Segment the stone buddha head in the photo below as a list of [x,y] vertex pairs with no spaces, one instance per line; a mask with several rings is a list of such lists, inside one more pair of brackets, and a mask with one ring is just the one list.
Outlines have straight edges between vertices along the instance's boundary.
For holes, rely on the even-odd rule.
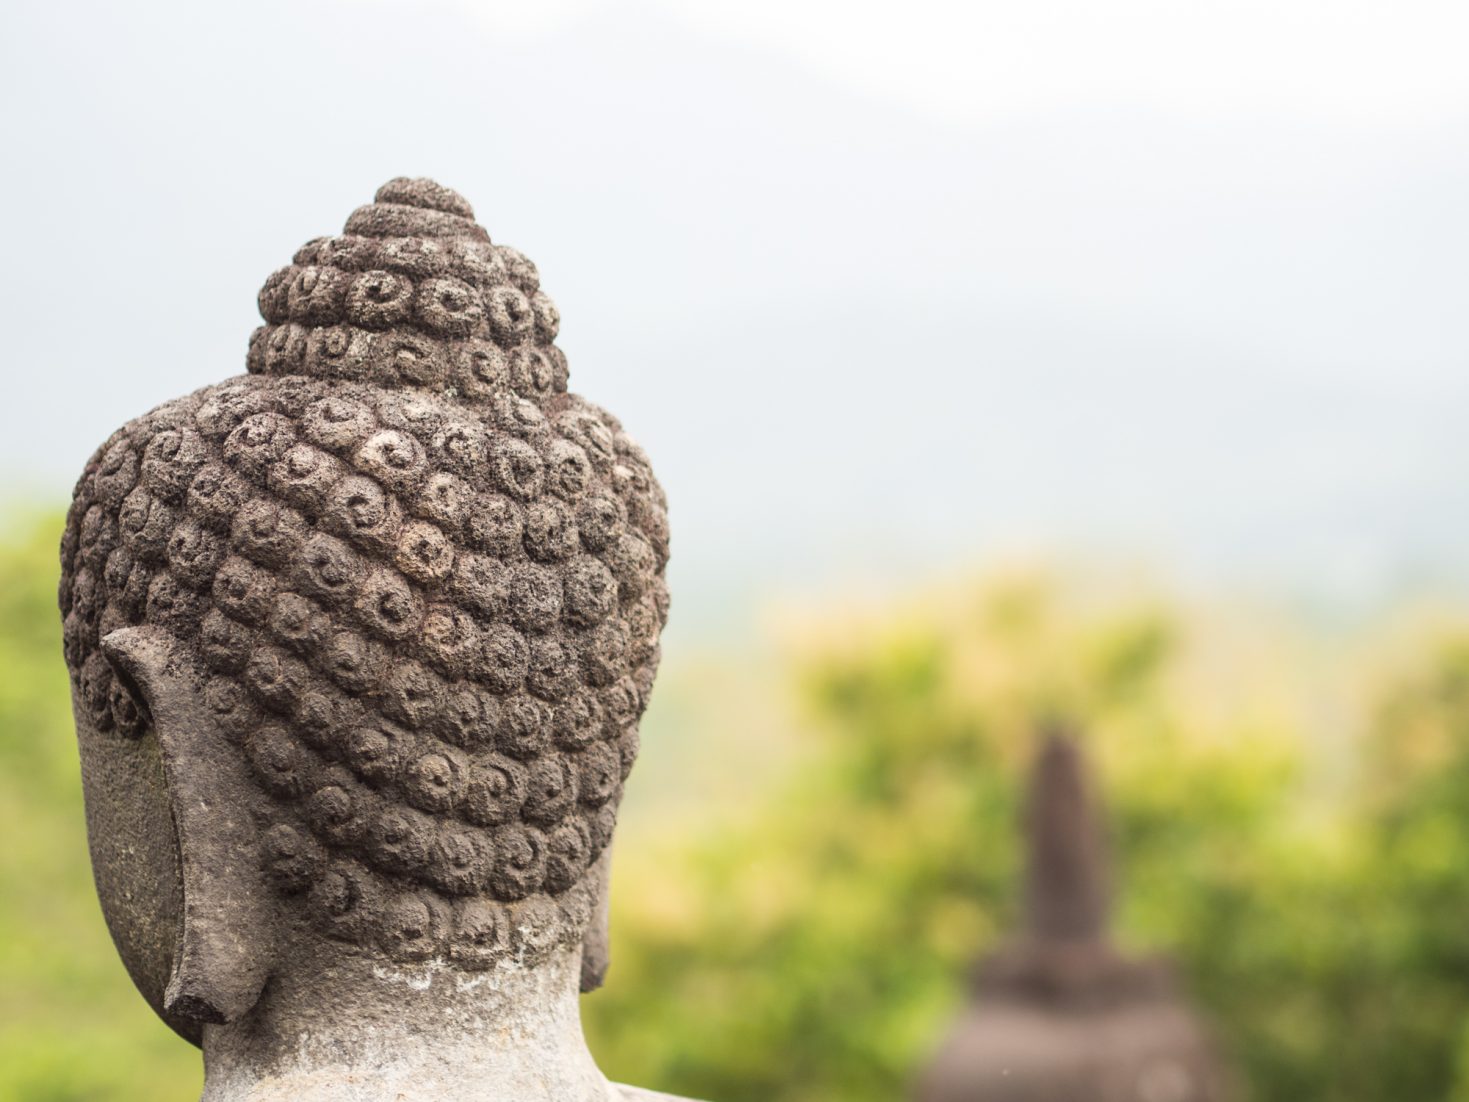
[[[393,179],[348,219],[342,235],[312,240],[264,283],[245,373],[165,404],[121,427],[84,467],[64,531],[60,595],[97,889],[118,950],[145,998],[177,1032],[206,1048],[206,1098],[490,1097],[491,1088],[528,1097],[605,1097],[565,1010],[565,994],[596,987],[606,966],[607,853],[668,617],[666,501],[645,456],[613,416],[568,391],[556,309],[524,255],[492,242],[460,195],[425,179]],[[463,1030],[483,1049],[493,1028],[509,1029],[533,1050],[478,1069],[483,1089],[429,1081],[465,1059]],[[543,1089],[528,1086],[559,1044],[582,1077]],[[363,1094],[342,1085],[351,1074],[370,1075]]]

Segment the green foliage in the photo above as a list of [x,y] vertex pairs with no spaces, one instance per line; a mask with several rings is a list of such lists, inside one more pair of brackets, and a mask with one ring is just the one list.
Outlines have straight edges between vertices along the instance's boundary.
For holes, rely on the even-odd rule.
[[[699,760],[696,776],[749,804],[701,835],[685,829],[699,798],[659,799],[677,779],[653,766],[628,808],[629,837],[618,853],[610,986],[583,1003],[594,1051],[615,1076],[720,1102],[898,1099],[961,1000],[971,961],[1004,938],[1015,921],[1020,787],[1042,719],[1080,721],[1109,802],[1122,891],[1118,933],[1130,946],[1168,949],[1239,1070],[1243,1097],[1252,1102],[1469,1099],[1469,626],[1421,634],[1366,679],[1343,661],[1326,670],[1328,685],[1370,684],[1358,697],[1338,692],[1330,726],[1312,725],[1306,662],[1257,624],[1240,640],[1207,616],[1130,596],[1106,598],[1044,580],[1009,578],[964,586],[863,621],[836,615],[796,646],[783,674],[803,705],[798,749],[785,746],[770,685],[731,716],[728,688],[701,704],[703,683],[670,668],[647,727],[652,758]],[[154,1020],[117,963],[92,891],[54,592],[58,518],[16,520],[0,555],[0,867],[0,1100],[187,1099],[199,1090],[199,1054]]]
[[155,1019],[136,993],[112,947],[93,889],[87,853],[79,772],[56,602],[61,517],[12,518],[4,527],[13,536],[0,545],[0,817],[0,1053],[0,1100],[19,1102],[75,1102],[98,1099],[136,1100],[197,1097],[201,1077],[197,1052]]
[[[1209,625],[1137,600],[1104,605],[1035,581],[1011,580],[943,595],[865,627],[842,623],[796,660],[821,746],[746,827],[693,847],[681,843],[645,858],[623,854],[612,983],[587,1008],[605,1063],[630,1079],[719,1100],[898,1099],[961,999],[966,968],[1014,923],[1019,788],[1041,718],[1080,718],[1110,802],[1122,891],[1119,936],[1134,946],[1167,947],[1238,1071],[1241,1098],[1257,1101],[1469,1098],[1469,638],[1419,644],[1371,715],[1365,745],[1346,744],[1357,716],[1343,717],[1329,746],[1314,745],[1298,716],[1270,704],[1294,675],[1272,652],[1210,672]],[[1326,784],[1339,759],[1356,755],[1355,784]]]

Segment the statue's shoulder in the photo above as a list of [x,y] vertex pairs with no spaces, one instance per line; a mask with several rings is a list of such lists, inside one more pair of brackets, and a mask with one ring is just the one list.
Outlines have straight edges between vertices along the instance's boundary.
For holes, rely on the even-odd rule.
[[619,1102],[693,1102],[695,1101],[681,1097],[618,1084],[616,1086]]

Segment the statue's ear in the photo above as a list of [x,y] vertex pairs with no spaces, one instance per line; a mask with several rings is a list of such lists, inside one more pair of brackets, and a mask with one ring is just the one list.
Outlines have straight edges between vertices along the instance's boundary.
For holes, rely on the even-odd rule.
[[101,640],[101,649],[123,683],[142,699],[157,737],[179,853],[183,900],[182,926],[164,1000],[167,1013],[207,1024],[235,1021],[255,1005],[269,973],[272,911],[253,840],[255,831],[251,810],[260,795],[238,750],[220,730],[202,700],[202,680],[189,653],[171,633],[154,625],[114,630]]
[[602,852],[592,871],[597,888],[596,904],[591,922],[583,937],[580,988],[582,993],[592,992],[602,986],[610,963],[609,901],[611,845]]

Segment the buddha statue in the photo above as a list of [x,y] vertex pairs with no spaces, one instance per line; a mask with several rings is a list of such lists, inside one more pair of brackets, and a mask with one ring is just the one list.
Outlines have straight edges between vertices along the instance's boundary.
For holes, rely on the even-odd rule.
[[1032,776],[1026,815],[1027,855],[1024,932],[981,964],[974,977],[974,1000],[949,1033],[917,1085],[917,1102],[1219,1102],[1226,1097],[1225,1077],[1205,1028],[1180,997],[1164,960],[1131,958],[1116,950],[1108,935],[1111,888],[1106,859],[1105,833],[1077,742],[1055,731],[1043,741]]
[[567,391],[567,360],[555,344],[559,315],[528,258],[491,240],[461,196],[429,180],[395,178],[348,218],[343,234],[311,241],[264,283],[244,374],[167,403],[121,427],[92,457],[78,481],[63,540],[60,597],[97,891],[120,957],[155,1013],[204,1052],[204,1102],[489,1102],[580,1102],[667,1098],[607,1083],[581,1033],[577,995],[598,986],[607,967],[608,850],[668,614],[666,501],[646,457],[611,414]]

